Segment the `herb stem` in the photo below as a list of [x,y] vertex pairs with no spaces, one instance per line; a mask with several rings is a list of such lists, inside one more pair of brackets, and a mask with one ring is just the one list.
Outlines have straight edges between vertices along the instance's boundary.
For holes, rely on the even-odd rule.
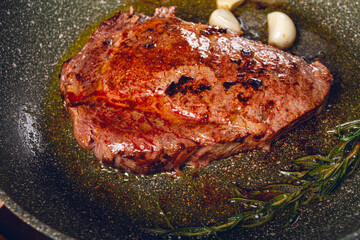
[[[297,220],[301,206],[307,205],[316,198],[320,198],[334,191],[338,187],[345,177],[355,172],[360,167],[360,119],[354,121],[338,125],[336,129],[328,132],[337,134],[339,142],[330,150],[328,156],[312,155],[299,158],[293,162],[294,169],[301,169],[298,171],[279,171],[283,174],[290,177],[301,185],[296,185],[287,183],[279,184],[272,184],[255,191],[246,191],[245,195],[242,190],[238,188],[234,188],[233,192],[234,196],[232,199],[236,204],[243,203],[254,203],[255,210],[240,212],[236,206],[235,209],[236,215],[229,218],[227,222],[220,225],[211,226],[193,227],[188,228],[174,229],[167,217],[158,206],[170,230],[162,229],[144,229],[153,233],[186,236],[203,236],[212,234],[217,237],[219,232],[228,231],[236,226],[249,228],[261,225],[272,219],[276,212],[284,211],[287,207],[292,206],[293,211],[286,226],[289,226]],[[266,201],[261,201],[256,199],[256,195],[267,192],[272,191],[278,194]]]

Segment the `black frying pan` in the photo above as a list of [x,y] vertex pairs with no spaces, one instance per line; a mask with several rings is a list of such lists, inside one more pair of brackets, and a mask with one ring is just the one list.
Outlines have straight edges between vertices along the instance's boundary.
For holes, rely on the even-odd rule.
[[[274,144],[271,153],[256,151],[215,162],[200,170],[184,169],[183,175],[159,174],[148,176],[139,176],[100,167],[90,153],[80,149],[73,139],[69,116],[63,110],[58,88],[57,76],[62,62],[78,51],[99,22],[115,11],[124,7],[123,1],[56,1],[51,2],[33,1],[1,1],[0,6],[1,76],[0,99],[1,128],[0,147],[0,200],[19,217],[52,238],[109,239],[126,238],[130,239],[159,238],[137,230],[143,226],[154,227],[159,226],[166,227],[166,222],[160,214],[159,205],[175,227],[198,225],[202,222],[210,225],[225,220],[232,210],[228,200],[231,196],[230,190],[233,185],[255,190],[267,183],[285,180],[276,172],[292,159],[308,154],[326,154],[333,141],[326,132],[340,123],[360,118],[360,67],[359,15],[360,7],[359,1],[321,1],[317,0],[299,1],[284,1],[276,7],[249,9],[239,9],[234,12],[247,24],[247,37],[265,38],[253,32],[263,20],[265,12],[278,8],[288,13],[298,26],[299,37],[291,51],[309,61],[320,60],[334,73],[335,81],[326,110],[320,115],[299,126]],[[260,227],[248,229],[236,228],[223,235],[224,239],[236,239],[249,238],[272,239],[286,238],[295,239],[358,239],[360,232],[360,173],[358,172],[349,178],[329,197],[304,209],[298,221],[290,227],[284,228],[282,216]],[[178,15],[187,20],[205,21],[215,6],[214,1],[189,1],[137,1],[133,3],[137,11],[151,14],[156,6],[162,4],[179,4]]]

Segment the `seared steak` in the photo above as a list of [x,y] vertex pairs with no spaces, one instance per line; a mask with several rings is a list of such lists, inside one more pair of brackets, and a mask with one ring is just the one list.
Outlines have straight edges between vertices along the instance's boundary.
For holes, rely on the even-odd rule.
[[239,37],[236,33],[216,27],[184,21],[174,16],[175,7],[158,7],[153,17],[131,12],[120,12],[102,23],[81,51],[63,65],[60,80],[60,87],[66,109],[71,114],[74,130],[74,136],[81,147],[92,150],[97,159],[103,164],[144,174],[160,171],[178,170],[185,163],[197,167],[208,164],[212,160],[223,158],[246,150],[268,147],[271,142],[296,124],[307,119],[322,110],[333,80],[327,68],[318,61],[308,65],[303,59],[269,46]]

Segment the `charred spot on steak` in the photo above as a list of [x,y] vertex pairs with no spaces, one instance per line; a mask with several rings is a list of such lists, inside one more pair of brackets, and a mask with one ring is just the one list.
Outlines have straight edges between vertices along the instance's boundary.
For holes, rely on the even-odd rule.
[[241,78],[245,76],[245,73],[241,73],[243,72],[237,74],[238,79],[239,78]]
[[258,140],[264,137],[266,135],[262,132],[261,132],[258,134],[254,135],[254,139]]
[[242,61],[241,59],[230,59],[230,61],[238,65],[240,65]]
[[146,45],[145,43],[145,48],[150,49],[154,48],[155,46],[155,44],[153,43],[147,43]]
[[194,80],[194,78],[187,76],[181,76],[177,83],[172,82],[168,88],[166,89],[165,93],[170,96],[172,96],[180,92],[180,93],[185,94],[187,93],[188,88],[182,86],[185,84],[190,81]]
[[251,56],[252,55],[252,51],[248,49],[245,49],[245,48],[241,50],[241,53],[243,57]]
[[183,85],[188,82],[194,80],[194,78],[193,77],[185,76],[181,76],[179,80],[179,85]]
[[211,86],[210,85],[206,85],[200,84],[199,87],[198,87],[194,90],[194,94],[195,93],[197,94],[207,90],[211,90]]
[[263,84],[262,81],[262,80],[255,78],[251,78],[250,81],[250,85],[254,88],[252,89],[258,90],[261,85]]
[[217,30],[219,31],[217,32],[222,33],[227,33],[227,29],[223,28],[221,28]]
[[213,34],[211,31],[206,30],[202,30],[199,32],[203,35],[209,36]]
[[250,97],[249,96],[245,97],[247,96],[243,96],[245,95],[241,92],[237,94],[237,98],[239,102],[240,102],[244,105],[249,101]]
[[63,64],[60,79],[60,89],[64,104],[72,119],[75,139],[82,148],[90,149],[101,164],[145,174],[162,171],[179,171],[182,164],[188,164],[196,168],[206,165],[212,160],[224,158],[244,151],[263,148],[296,125],[317,113],[324,107],[332,81],[332,77],[328,69],[318,61],[308,64],[301,58],[264,44],[246,39],[231,31],[217,27],[183,21],[175,16],[175,7],[158,7],[152,17],[130,11],[118,13],[100,25],[80,52]]
[[230,88],[238,83],[237,81],[233,82],[225,82],[224,81],[223,86],[226,90],[230,89]]

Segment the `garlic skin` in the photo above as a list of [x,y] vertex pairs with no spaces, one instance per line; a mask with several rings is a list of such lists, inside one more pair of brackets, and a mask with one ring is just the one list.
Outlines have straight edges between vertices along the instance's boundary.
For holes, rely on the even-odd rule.
[[236,32],[236,33],[241,34],[242,34],[241,27],[239,22],[235,16],[233,15],[231,11],[226,9],[221,8],[217,8],[219,9],[214,10],[210,16],[209,20],[209,24],[212,25],[218,26],[222,28],[226,28]]
[[272,12],[267,15],[267,19],[269,32],[268,39],[268,44],[275,46],[281,49],[286,49],[292,46],[296,38],[296,28],[293,22],[289,16],[284,13],[280,12]]
[[217,0],[217,8],[221,8],[231,10],[243,3],[246,0]]

